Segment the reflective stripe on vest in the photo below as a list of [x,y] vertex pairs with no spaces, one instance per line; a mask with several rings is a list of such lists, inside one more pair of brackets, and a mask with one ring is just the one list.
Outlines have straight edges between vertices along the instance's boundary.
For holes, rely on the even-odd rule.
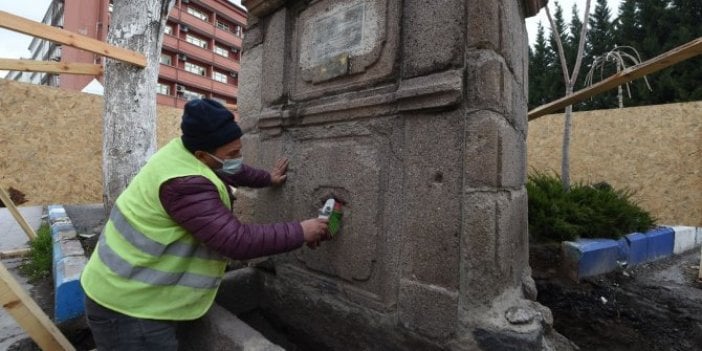
[[[108,244],[104,232],[100,237],[98,244],[98,254],[103,263],[115,273],[126,279],[131,279],[153,285],[177,285],[205,289],[213,289],[218,287],[221,278],[186,272],[166,272],[150,268],[132,265],[117,254]],[[153,256],[170,255],[187,258],[194,257],[206,259],[221,259],[220,255],[199,243],[192,243],[176,242],[166,245],[156,242],[134,228],[127,220],[115,203],[111,212],[110,219],[117,231],[132,245],[139,250]]]
[[221,255],[199,243],[192,244],[183,242],[175,242],[168,245],[164,245],[151,239],[136,229],[129,223],[116,204],[115,204],[110,214],[110,218],[115,228],[122,236],[127,241],[132,245],[142,251],[150,255],[155,256],[169,255],[188,258],[195,257],[210,260],[222,259]]

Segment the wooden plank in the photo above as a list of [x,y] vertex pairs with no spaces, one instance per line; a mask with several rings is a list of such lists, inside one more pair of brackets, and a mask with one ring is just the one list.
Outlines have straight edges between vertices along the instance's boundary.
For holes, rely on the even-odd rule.
[[24,60],[4,59],[0,58],[0,70],[32,72],[41,72],[61,74],[68,74],[85,75],[98,76],[103,74],[102,66],[98,64],[72,63],[50,62],[44,61]]
[[104,42],[59,28],[36,22],[11,14],[5,11],[0,11],[0,27],[32,36],[95,53],[99,55],[106,56],[120,61],[130,63],[142,68],[146,67],[146,58],[140,54],[130,50],[110,45]]
[[19,249],[9,250],[0,252],[0,259],[16,258],[25,257],[29,255],[32,249],[28,248],[21,248]]
[[37,236],[35,232],[31,227],[26,220],[21,214],[8,194],[2,186],[0,186],[0,198],[7,208],[24,231],[30,240],[34,240]]
[[52,322],[36,303],[21,286],[0,261],[0,303],[43,351],[75,351],[75,349],[71,344]]
[[528,112],[528,120],[530,121],[542,116],[560,111],[568,106],[609,90],[613,89],[630,81],[658,71],[688,59],[702,54],[702,36],[692,41],[639,64],[628,68],[614,75],[587,88],[578,91],[571,95],[538,107]]

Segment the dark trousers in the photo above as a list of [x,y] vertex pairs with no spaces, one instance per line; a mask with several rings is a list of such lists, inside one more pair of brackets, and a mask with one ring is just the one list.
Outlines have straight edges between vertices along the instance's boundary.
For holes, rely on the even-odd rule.
[[176,334],[177,322],[134,318],[106,308],[86,297],[85,302],[85,308],[88,325],[92,333],[98,351],[177,351],[178,345]]

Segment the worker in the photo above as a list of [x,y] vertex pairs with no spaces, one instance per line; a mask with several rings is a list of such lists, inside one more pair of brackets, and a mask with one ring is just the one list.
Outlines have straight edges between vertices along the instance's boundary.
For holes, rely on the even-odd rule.
[[177,350],[176,327],[179,321],[194,320],[204,315],[211,306],[227,264],[226,258],[247,259],[287,252],[301,247],[304,243],[313,248],[328,237],[326,220],[316,218],[295,222],[271,224],[243,224],[233,213],[230,186],[262,187],[282,185],[286,180],[288,161],[280,158],[270,173],[242,164],[242,132],[230,111],[216,101],[207,99],[190,100],[185,106],[181,124],[182,136],[174,139],[154,154],[117,199],[95,249],[81,276],[81,283],[86,295],[85,305],[87,320],[98,350]]

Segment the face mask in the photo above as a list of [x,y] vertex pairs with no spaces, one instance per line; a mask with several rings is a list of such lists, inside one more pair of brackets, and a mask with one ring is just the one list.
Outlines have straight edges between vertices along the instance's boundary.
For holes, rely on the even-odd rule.
[[223,173],[234,174],[238,173],[241,169],[243,164],[243,157],[236,158],[223,160],[211,154],[208,154],[213,158],[222,164],[222,166],[220,169]]

